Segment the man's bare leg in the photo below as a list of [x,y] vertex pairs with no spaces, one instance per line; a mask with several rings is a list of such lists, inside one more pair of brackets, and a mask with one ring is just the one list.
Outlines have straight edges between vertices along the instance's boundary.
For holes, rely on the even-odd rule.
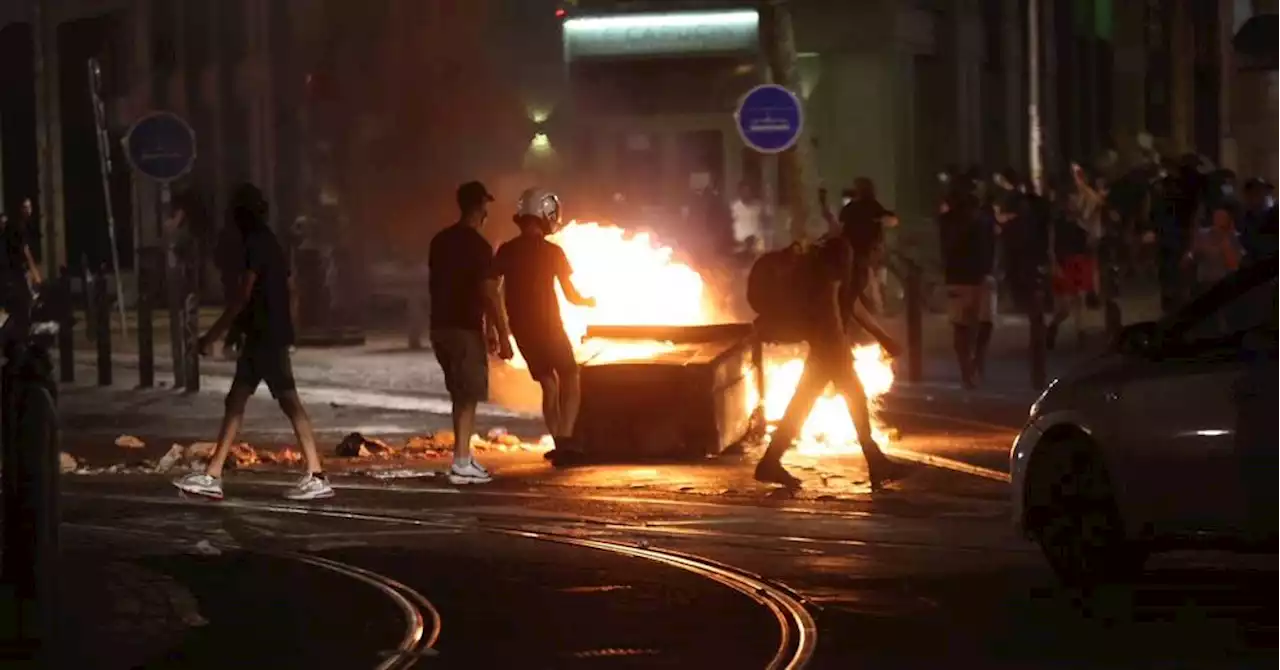
[[312,426],[309,416],[296,391],[288,391],[279,394],[277,401],[280,407],[292,425],[294,433],[303,452],[309,473],[316,474],[324,471],[319,457]]
[[475,432],[475,427],[477,403],[455,401],[452,405],[452,426],[454,431],[455,439],[453,463],[458,466],[465,465],[471,461],[471,439]]
[[560,437],[561,417],[560,396],[558,379],[556,373],[550,373],[537,380],[542,390],[542,410],[545,423],[550,434],[554,437]]
[[224,403],[224,414],[217,441],[217,445],[206,469],[206,474],[216,478],[220,478],[233,443],[240,430],[248,400],[253,395],[253,390],[246,387],[233,385],[226,397]]
[[559,432],[552,434],[573,438],[581,403],[581,387],[579,374],[575,367],[573,370],[557,373],[559,384]]

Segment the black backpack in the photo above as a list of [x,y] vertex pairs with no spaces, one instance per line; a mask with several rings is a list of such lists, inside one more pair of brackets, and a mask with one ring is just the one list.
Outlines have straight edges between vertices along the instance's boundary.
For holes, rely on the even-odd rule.
[[756,313],[755,326],[760,339],[767,342],[796,343],[803,341],[813,278],[816,259],[812,251],[794,243],[786,248],[762,254],[753,264],[749,271],[747,281],[747,302]]

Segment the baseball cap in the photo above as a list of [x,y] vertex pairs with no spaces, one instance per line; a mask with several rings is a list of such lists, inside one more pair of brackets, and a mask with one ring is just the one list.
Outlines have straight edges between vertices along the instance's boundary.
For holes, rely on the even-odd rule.
[[494,197],[490,194],[484,184],[478,181],[471,181],[465,183],[458,187],[456,195],[457,203],[461,209],[469,209],[485,203],[494,201]]

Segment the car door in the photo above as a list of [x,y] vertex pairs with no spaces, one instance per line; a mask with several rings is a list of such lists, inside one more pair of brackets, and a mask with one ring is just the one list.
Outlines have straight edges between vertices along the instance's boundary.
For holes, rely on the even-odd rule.
[[[1259,517],[1259,507],[1268,504],[1259,491],[1268,458],[1273,462],[1277,447],[1275,406],[1276,388],[1276,280],[1274,271],[1233,277],[1166,324],[1162,341],[1153,355],[1135,363],[1108,396],[1118,407],[1126,470],[1137,475],[1129,493],[1138,493],[1146,516],[1159,532],[1241,535]],[[1274,497],[1275,470],[1272,466],[1270,499]]]

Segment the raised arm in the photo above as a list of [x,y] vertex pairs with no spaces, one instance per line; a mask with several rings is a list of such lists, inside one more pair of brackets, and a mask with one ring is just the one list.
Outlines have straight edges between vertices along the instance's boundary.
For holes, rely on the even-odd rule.
[[557,277],[566,298],[571,304],[582,307],[596,307],[596,299],[583,296],[572,280],[572,268],[567,258],[557,246]]

